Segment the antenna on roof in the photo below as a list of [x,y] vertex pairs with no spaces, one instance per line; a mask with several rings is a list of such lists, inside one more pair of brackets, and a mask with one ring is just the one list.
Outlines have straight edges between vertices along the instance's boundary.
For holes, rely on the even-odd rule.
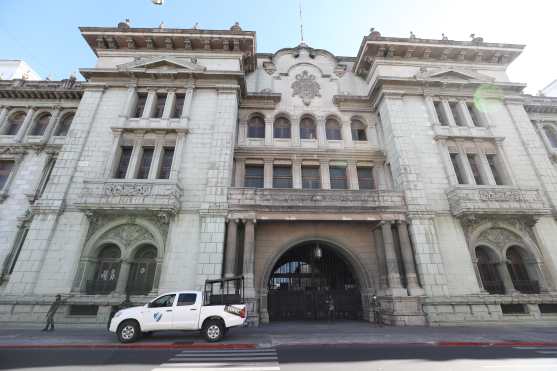
[[303,30],[303,26],[302,9],[302,0],[299,0],[299,9],[300,27],[300,34],[301,40],[300,44],[304,44]]

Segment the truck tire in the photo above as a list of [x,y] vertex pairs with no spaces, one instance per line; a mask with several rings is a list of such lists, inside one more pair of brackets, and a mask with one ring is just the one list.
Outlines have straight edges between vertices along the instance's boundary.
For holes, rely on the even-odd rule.
[[137,322],[132,320],[127,320],[122,323],[118,328],[117,333],[118,338],[121,343],[131,343],[136,341],[139,337],[141,333],[139,326]]
[[224,336],[225,327],[222,321],[214,320],[210,320],[205,323],[203,330],[203,334],[205,338],[208,342],[217,342],[221,340]]

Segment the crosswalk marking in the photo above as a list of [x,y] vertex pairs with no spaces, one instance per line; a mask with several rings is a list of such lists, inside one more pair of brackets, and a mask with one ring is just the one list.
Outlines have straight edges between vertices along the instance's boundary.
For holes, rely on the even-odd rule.
[[184,350],[172,356],[167,362],[152,370],[153,371],[220,371],[224,370],[233,371],[279,371],[280,369],[276,350],[271,348],[261,348],[259,349],[237,349],[193,350]]

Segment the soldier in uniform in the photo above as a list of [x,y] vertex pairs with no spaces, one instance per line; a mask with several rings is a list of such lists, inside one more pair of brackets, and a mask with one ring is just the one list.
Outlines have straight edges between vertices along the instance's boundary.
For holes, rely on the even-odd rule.
[[45,328],[41,331],[54,331],[54,316],[58,309],[61,305],[66,303],[67,301],[72,295],[65,299],[62,299],[60,294],[58,294],[57,296],[56,294],[56,299],[51,305],[47,313],[46,318],[46,323]]

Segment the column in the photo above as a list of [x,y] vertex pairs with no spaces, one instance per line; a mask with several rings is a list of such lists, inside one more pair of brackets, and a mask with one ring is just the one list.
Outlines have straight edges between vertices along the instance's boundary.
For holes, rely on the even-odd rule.
[[0,133],[2,133],[6,130],[4,130],[4,126],[6,121],[8,112],[10,108],[11,107],[5,106],[3,106],[0,111]]
[[299,146],[300,144],[300,134],[299,117],[292,117],[291,126],[292,145],[295,146]]
[[372,169],[372,174],[374,182],[375,188],[379,190],[385,190],[390,189],[387,180],[387,176],[385,170],[385,164],[383,163],[374,163],[374,165]]
[[164,138],[165,132],[156,132],[156,139],[154,151],[148,176],[148,179],[157,179],[162,159],[163,152],[164,148]]
[[125,294],[131,263],[125,260],[122,260],[120,270],[117,281],[116,290],[115,288],[115,293],[120,294]]
[[171,116],[174,109],[175,102],[176,98],[176,95],[175,90],[172,90],[168,91],[167,95],[163,112],[162,119],[169,119]]
[[513,294],[517,293],[517,291],[514,286],[510,273],[507,267],[505,259],[504,261],[498,264],[497,263],[497,268],[505,289],[505,293],[510,295]]
[[353,147],[352,133],[351,130],[350,122],[343,120],[341,123],[341,133],[345,148],[349,148]]
[[111,150],[111,154],[109,160],[106,164],[104,174],[104,178],[110,178],[114,175],[116,168],[118,165],[118,154],[120,150],[120,141],[123,131],[122,129],[113,129],[112,133],[113,137]]
[[499,162],[502,166],[500,166],[498,170],[503,178],[503,182],[507,185],[515,185],[515,180],[514,182],[515,177],[512,171],[512,168],[509,163],[503,144],[503,138],[495,138],[496,148],[496,152],[497,158]]
[[448,148],[445,139],[440,139],[437,144],[439,152],[441,156],[443,165],[445,169],[449,179],[449,183],[452,185],[459,185],[458,179],[456,175],[456,169],[454,169],[450,156]]
[[432,123],[435,125],[440,125],[439,119],[436,112],[433,100],[434,99],[430,96],[425,96],[425,102],[427,111]]
[[381,231],[378,224],[373,227],[372,233],[374,234],[374,238],[376,254],[378,270],[378,289],[381,290],[385,289],[387,287],[386,270],[386,266],[384,244],[382,238]]
[[61,107],[60,106],[56,106],[51,116],[47,127],[40,141],[41,144],[47,143],[49,140],[58,120],[61,111]]
[[161,258],[156,260],[155,272],[153,281],[153,285],[150,294],[155,295],[157,295],[159,287],[161,271],[162,269],[162,262]]
[[475,181],[470,164],[467,157],[467,153],[465,149],[464,150],[463,142],[459,140],[456,141],[456,142],[459,153],[458,160],[463,171],[464,171],[464,175],[466,183],[469,184],[474,185]]
[[292,174],[293,188],[297,189],[301,189],[302,187],[302,170],[301,166],[302,162],[301,159],[296,158],[292,158]]
[[459,100],[457,106],[462,119],[464,120],[466,126],[469,127],[475,127],[471,116],[465,101],[461,100]]
[[386,265],[387,279],[390,293],[394,296],[407,296],[406,290],[403,289],[401,284],[400,275],[397,258],[394,245],[393,236],[391,227],[392,223],[391,221],[382,221],[381,226]]
[[324,189],[331,189],[330,182],[330,178],[329,161],[327,160],[320,160],[320,166],[321,184],[321,188]]
[[182,161],[182,157],[183,148],[185,145],[186,134],[186,130],[182,129],[177,129],[177,135],[176,142],[172,164],[170,174],[170,180],[177,180]]
[[26,133],[33,118],[35,112],[35,108],[30,107],[27,112],[26,116],[16,136],[15,137],[15,141],[17,142],[21,142],[26,134]]
[[146,132],[142,131],[137,131],[135,135],[134,143],[130,161],[127,170],[125,179],[131,179],[136,178],[137,173],[139,164],[140,163],[143,151],[143,138]]
[[238,135],[238,144],[243,145],[245,145],[247,142],[247,122],[242,120],[242,121],[239,122]]
[[320,116],[318,117],[317,118],[317,128],[316,126],[317,131],[317,135],[318,143],[319,147],[323,147],[327,145],[326,130],[326,121],[324,116]]
[[348,161],[347,168],[347,173],[348,183],[349,189],[354,190],[359,190],[359,186],[357,170],[356,162],[354,161]]
[[272,145],[273,143],[273,123],[272,118],[270,119],[266,119],[265,122],[265,133],[264,144],[267,145]]
[[189,122],[190,117],[191,113],[191,109],[193,97],[193,93],[194,89],[193,87],[188,87],[186,90],[184,99],[184,103],[181,115],[181,118],[186,126]]
[[401,254],[406,274],[408,295],[411,296],[423,295],[424,293],[423,289],[419,286],[411,243],[409,237],[407,225],[405,221],[397,221],[397,227],[401,248]]
[[245,293],[246,297],[255,297],[254,268],[255,258],[254,260],[255,248],[255,219],[248,219],[244,221],[245,230],[244,228],[244,241],[243,264],[243,270]]
[[245,171],[245,159],[241,158],[242,159],[236,159],[235,164],[236,162],[235,171],[235,179],[234,186],[237,187],[243,187],[244,185]]
[[151,89],[148,92],[144,110],[142,116],[142,118],[147,119],[153,116],[153,112],[155,107],[156,99],[156,91]]
[[237,273],[236,269],[237,247],[237,220],[233,219],[229,219],[228,222],[227,231],[226,250],[224,266],[224,277],[226,278],[235,276]]
[[137,99],[136,86],[134,85],[129,85],[126,99],[125,103],[122,108],[120,115],[120,124],[122,127],[126,120],[131,116],[134,109],[137,103]]
[[264,159],[264,188],[273,188],[273,159]]
[[442,99],[441,104],[442,109],[445,117],[449,126],[453,127],[457,126],[450,107],[448,101]]
[[475,141],[474,142],[477,150],[479,161],[481,175],[483,180],[485,184],[494,185],[496,184],[488,162],[486,155],[481,142]]

